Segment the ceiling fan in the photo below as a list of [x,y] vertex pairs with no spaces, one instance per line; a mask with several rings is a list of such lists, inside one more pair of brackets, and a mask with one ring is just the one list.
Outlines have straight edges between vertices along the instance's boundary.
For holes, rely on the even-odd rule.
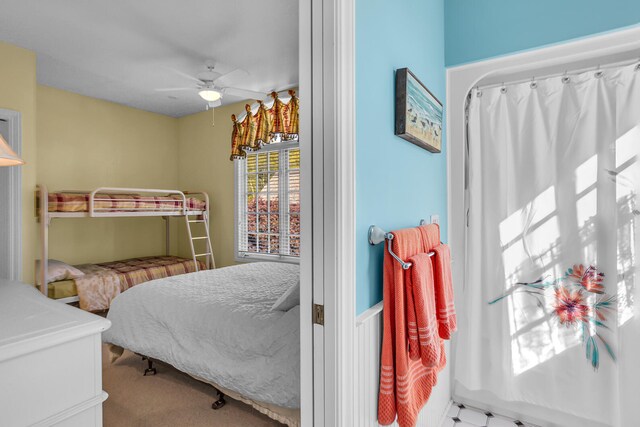
[[216,71],[216,62],[212,60],[205,61],[206,70],[199,73],[195,76],[174,69],[170,69],[174,72],[193,81],[195,85],[188,87],[165,88],[155,89],[159,92],[186,91],[196,91],[201,98],[207,102],[206,107],[208,109],[221,105],[224,95],[228,95],[240,97],[244,99],[264,99],[265,93],[233,87],[226,85],[225,81],[242,76],[247,76],[250,74],[243,69],[237,68],[229,72],[222,74]]

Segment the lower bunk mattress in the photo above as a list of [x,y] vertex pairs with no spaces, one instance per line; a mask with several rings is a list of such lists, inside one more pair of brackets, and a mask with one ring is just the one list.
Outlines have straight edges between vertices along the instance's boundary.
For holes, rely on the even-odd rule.
[[[173,256],[152,256],[95,264],[86,264],[74,266],[85,274],[75,279],[52,282],[48,284],[48,297],[56,299],[78,296],[80,308],[89,311],[101,311],[109,309],[111,301],[119,294],[136,285],[156,279],[194,272],[196,271],[194,260],[185,259]],[[198,269],[202,270],[206,268],[204,263],[198,261]]]
[[111,328],[103,333],[103,340],[108,343],[164,362],[200,380],[213,384],[233,397],[245,402],[271,417],[291,426],[299,425],[300,390],[300,308],[298,304],[287,311],[272,310],[273,305],[283,293],[299,282],[299,268],[295,265],[275,263],[253,263],[154,280],[135,287],[115,298],[107,317],[112,323]]

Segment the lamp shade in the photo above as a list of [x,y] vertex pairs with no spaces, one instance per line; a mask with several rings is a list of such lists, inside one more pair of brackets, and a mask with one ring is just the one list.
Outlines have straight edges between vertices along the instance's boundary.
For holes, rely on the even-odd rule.
[[5,166],[10,166],[21,165],[25,163],[11,148],[0,134],[0,167]]

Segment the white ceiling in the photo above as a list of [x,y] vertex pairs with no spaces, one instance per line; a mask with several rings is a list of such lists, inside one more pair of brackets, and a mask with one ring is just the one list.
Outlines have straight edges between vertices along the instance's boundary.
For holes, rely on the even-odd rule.
[[[39,83],[81,94],[171,116],[177,117],[205,110],[205,103],[197,94],[195,83],[173,70],[193,75],[205,70],[204,61],[212,58],[221,64],[216,71],[226,72],[238,67],[248,71],[248,76],[241,76],[224,84],[264,92],[298,86],[298,2],[294,0],[63,0],[50,1],[30,0],[2,0],[0,8],[0,40],[35,51],[37,55],[37,77]],[[194,91],[156,92],[157,88],[193,86]],[[238,102],[241,98],[225,96],[223,104]]]

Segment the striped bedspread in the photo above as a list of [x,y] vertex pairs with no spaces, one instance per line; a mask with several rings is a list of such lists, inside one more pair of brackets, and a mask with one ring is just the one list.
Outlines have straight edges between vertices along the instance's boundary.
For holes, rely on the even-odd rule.
[[[175,211],[181,208],[182,201],[181,197],[177,195],[159,196],[146,196],[135,194],[105,194],[97,193],[95,199],[94,210],[99,211],[113,212],[118,211]],[[71,193],[48,193],[48,212],[87,212],[89,203],[89,194]],[[197,198],[189,197],[187,200],[187,208],[194,211],[206,209],[206,202]]]
[[[135,258],[119,261],[95,264],[87,264],[75,266],[86,274],[75,280],[81,308],[88,311],[100,311],[108,309],[112,300],[122,292],[140,283],[176,275],[195,272],[195,261],[172,256],[156,256],[152,257]],[[207,266],[198,260],[200,270],[204,270]]]

